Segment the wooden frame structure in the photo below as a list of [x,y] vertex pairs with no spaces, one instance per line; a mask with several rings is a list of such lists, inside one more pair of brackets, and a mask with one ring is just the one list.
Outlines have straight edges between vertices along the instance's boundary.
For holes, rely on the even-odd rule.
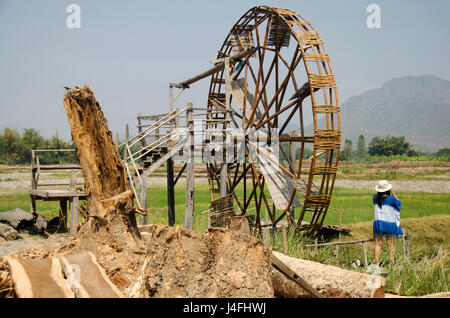
[[[31,150],[31,174],[30,207],[31,213],[36,212],[36,204],[37,200],[50,201],[59,201],[60,209],[59,208],[60,224],[61,230],[67,230],[68,223],[70,223],[69,234],[76,234],[78,222],[78,206],[79,200],[85,200],[86,196],[84,190],[77,189],[77,186],[84,186],[84,182],[77,182],[76,173],[82,173],[80,165],[42,165],[37,154],[45,152],[76,152],[72,149],[46,149],[44,150]],[[69,182],[47,183],[40,181],[40,176],[42,171],[49,172],[69,172],[70,177]],[[67,213],[68,209],[67,205],[69,202],[69,222]],[[60,189],[55,189],[57,187]]]
[[[184,118],[191,116],[183,127],[178,121],[184,113],[174,108],[175,102],[182,92],[201,79],[210,78],[206,112],[197,115],[203,115],[206,129],[215,129],[224,133],[231,128],[243,129],[245,137],[245,160],[207,162],[207,168],[212,200],[231,194],[241,214],[246,215],[251,210],[256,209],[252,226],[260,231],[263,226],[275,227],[284,218],[299,231],[306,229],[319,230],[322,226],[330,203],[337,171],[341,136],[340,111],[335,78],[323,41],[311,24],[294,11],[272,7],[260,6],[248,10],[234,25],[225,39],[212,68],[183,82],[169,84],[169,113],[156,116],[138,116],[138,126],[139,134],[126,142],[128,164],[134,166],[136,171],[141,171],[134,161],[152,154],[157,147],[168,146],[156,167],[153,162],[149,167],[142,166],[141,172],[147,177],[161,163],[161,159],[167,159],[169,211],[169,224],[174,224],[173,197],[174,177],[172,155],[181,149],[170,146],[168,140],[175,138],[174,128],[185,127],[192,134],[195,129],[189,123],[196,114],[192,106],[187,108],[189,113]],[[179,178],[187,167],[186,227],[192,228],[194,182],[193,165],[186,164],[175,180]],[[268,136],[268,151],[251,142],[249,134],[264,130]],[[307,144],[313,147],[313,154],[308,163],[302,159]],[[279,142],[281,161],[275,161],[272,155],[275,142]],[[309,113],[312,117],[313,133],[309,135],[304,123]],[[274,163],[277,171],[269,174],[262,163],[264,161]],[[160,123],[169,124],[169,132],[159,134]],[[149,147],[144,140],[150,136],[149,131],[154,133],[155,140]],[[261,216],[263,210],[270,216],[270,222],[263,224]],[[142,149],[133,154],[130,148],[140,141]],[[300,147],[300,159],[296,160],[298,143]],[[150,125],[143,125],[143,120],[153,120]],[[256,154],[259,163],[252,160],[252,154]],[[282,143],[288,143],[288,151],[283,149]],[[142,178],[137,174],[134,179],[139,179],[142,187]],[[179,89],[178,95],[174,96],[174,89]],[[271,198],[266,194],[266,190],[271,193]],[[192,137],[191,147],[195,144]],[[296,207],[299,213],[295,216]]]
[[[298,193],[302,199],[301,210],[296,222],[297,229],[312,228],[320,228],[323,223],[331,198],[338,165],[341,132],[340,121],[340,111],[335,78],[323,41],[312,25],[297,13],[291,10],[263,6],[252,8],[242,16],[232,28],[218,52],[217,59],[222,59],[256,46],[256,54],[245,57],[238,63],[231,63],[230,68],[212,74],[208,99],[208,108],[215,109],[219,105],[233,109],[233,114],[240,118],[239,127],[246,129],[278,129],[280,142],[289,142],[289,155],[280,147],[281,154],[285,157],[288,168],[279,163],[279,179],[290,185],[279,192],[289,199],[270,205],[264,189],[277,186],[253,163],[248,160],[242,164],[236,163],[228,165],[228,179],[227,192],[234,194],[235,200],[243,214],[247,213],[250,202],[254,200],[256,208],[256,216],[255,225],[261,229],[261,211],[264,206],[269,213],[271,221],[269,225],[274,226],[287,215],[289,222],[294,220],[293,207]],[[304,172],[302,159],[304,150],[308,143],[314,148],[309,170]],[[306,135],[304,122],[305,112],[308,108],[312,110],[314,135]],[[219,182],[218,170],[223,168],[218,165],[211,164],[208,168]],[[295,162],[295,143],[300,143],[300,160]],[[236,189],[241,183],[243,187],[243,198],[238,196]],[[284,132],[294,124],[297,131],[288,135]],[[299,85],[300,73],[306,74],[304,85]],[[248,174],[251,178],[251,189],[247,189]],[[299,72],[300,64],[303,60],[303,72]],[[307,174],[307,180],[302,179],[302,172]],[[230,85],[228,80],[231,76],[234,82]],[[311,107],[306,107],[309,98]],[[249,158],[249,148],[245,154]],[[287,102],[283,100],[292,95]]]

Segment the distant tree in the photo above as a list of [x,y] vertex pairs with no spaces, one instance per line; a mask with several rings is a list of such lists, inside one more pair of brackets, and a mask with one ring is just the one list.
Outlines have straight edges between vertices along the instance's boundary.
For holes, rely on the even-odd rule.
[[22,145],[23,143],[25,153],[21,156],[26,160],[24,161],[30,162],[31,158],[31,154],[30,150],[35,149],[40,149],[44,144],[44,137],[40,136],[39,132],[32,128],[28,129],[24,129],[24,133],[22,135]]
[[443,148],[439,150],[436,154],[438,156],[450,156],[450,148]]
[[346,139],[345,141],[344,148],[341,154],[341,159],[343,160],[350,161],[352,156],[352,142],[350,139]]
[[404,136],[399,137],[393,136],[387,135],[389,136],[383,137],[377,136],[373,138],[369,144],[368,153],[373,156],[374,155],[386,156],[401,155],[406,154],[410,156],[416,155],[419,153],[412,149],[412,145],[407,141],[406,141]]
[[[48,140],[38,134],[40,133],[32,128],[28,129],[24,129],[22,136],[15,130],[5,127],[3,132],[0,136],[0,162],[5,162],[8,164],[29,164],[31,159],[31,150],[36,149],[73,149],[73,144],[60,139],[57,134],[53,136]],[[39,153],[40,162],[44,164],[63,163],[73,163],[77,162],[77,158],[75,152],[65,152],[63,153]]]
[[0,160],[5,162],[9,164],[12,164],[25,161],[23,157],[24,152],[24,146],[23,146],[20,134],[15,130],[8,128],[4,128],[3,134],[0,134]]
[[[313,150],[309,148],[305,147],[303,151],[303,159],[309,159],[313,154]],[[296,159],[300,159],[300,156],[301,148],[298,148],[296,154]]]
[[357,157],[360,159],[365,159],[367,155],[367,151],[365,142],[365,138],[363,134],[362,133],[359,137],[357,147]]

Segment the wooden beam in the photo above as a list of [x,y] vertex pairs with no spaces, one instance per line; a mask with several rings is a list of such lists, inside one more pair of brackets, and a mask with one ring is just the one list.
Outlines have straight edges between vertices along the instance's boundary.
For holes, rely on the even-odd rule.
[[186,177],[186,199],[185,203],[186,207],[185,210],[185,214],[184,227],[192,230],[194,223],[194,158],[195,160],[194,153],[194,126],[193,117],[192,104],[188,104],[187,115],[188,127],[190,135],[189,141],[190,149],[189,153],[191,157],[187,159],[186,170],[187,170]]
[[[180,84],[172,84],[172,87],[183,88],[185,88],[194,83],[198,81],[216,73],[223,70],[225,67],[225,63],[223,62],[218,63],[218,64],[206,71],[189,79],[179,83]],[[251,55],[256,51],[256,48],[249,48],[237,54],[230,57],[229,58],[231,63]]]
[[320,243],[316,245],[317,244],[308,244],[304,246],[306,247],[313,247],[318,246],[316,247],[328,246],[332,246],[345,245],[361,243],[374,241],[373,237],[369,239],[365,239],[349,241],[339,242]]
[[174,170],[172,157],[167,160],[167,184],[168,206],[168,225],[170,226],[174,226],[175,222],[175,214],[174,185]]
[[[70,201],[70,234],[74,236],[77,232],[78,218],[79,216],[77,206],[78,208],[79,196],[75,196],[70,198],[69,203]],[[75,193],[76,189],[76,177],[74,171],[71,171],[70,176],[70,191]]]

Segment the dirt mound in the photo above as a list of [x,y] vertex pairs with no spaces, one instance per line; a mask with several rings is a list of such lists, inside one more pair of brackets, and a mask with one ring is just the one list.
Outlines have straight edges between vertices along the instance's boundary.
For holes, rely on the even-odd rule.
[[140,297],[274,297],[273,289],[271,281],[271,250],[260,241],[247,235],[218,228],[212,228],[205,234],[201,234],[182,228],[159,225],[153,225],[145,228],[144,236],[148,247],[141,286],[138,291]]

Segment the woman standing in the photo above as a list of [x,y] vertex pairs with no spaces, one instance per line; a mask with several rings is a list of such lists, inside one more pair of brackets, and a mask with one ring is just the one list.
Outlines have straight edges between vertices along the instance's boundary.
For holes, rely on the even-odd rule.
[[393,186],[387,180],[381,180],[376,187],[377,194],[373,198],[373,202],[375,210],[374,217],[373,230],[375,242],[374,255],[375,253],[375,263],[380,264],[380,257],[383,240],[383,236],[386,237],[388,248],[390,252],[391,263],[394,263],[395,246],[394,245],[394,238],[401,238],[403,235],[400,225],[400,215],[401,203],[394,192]]

